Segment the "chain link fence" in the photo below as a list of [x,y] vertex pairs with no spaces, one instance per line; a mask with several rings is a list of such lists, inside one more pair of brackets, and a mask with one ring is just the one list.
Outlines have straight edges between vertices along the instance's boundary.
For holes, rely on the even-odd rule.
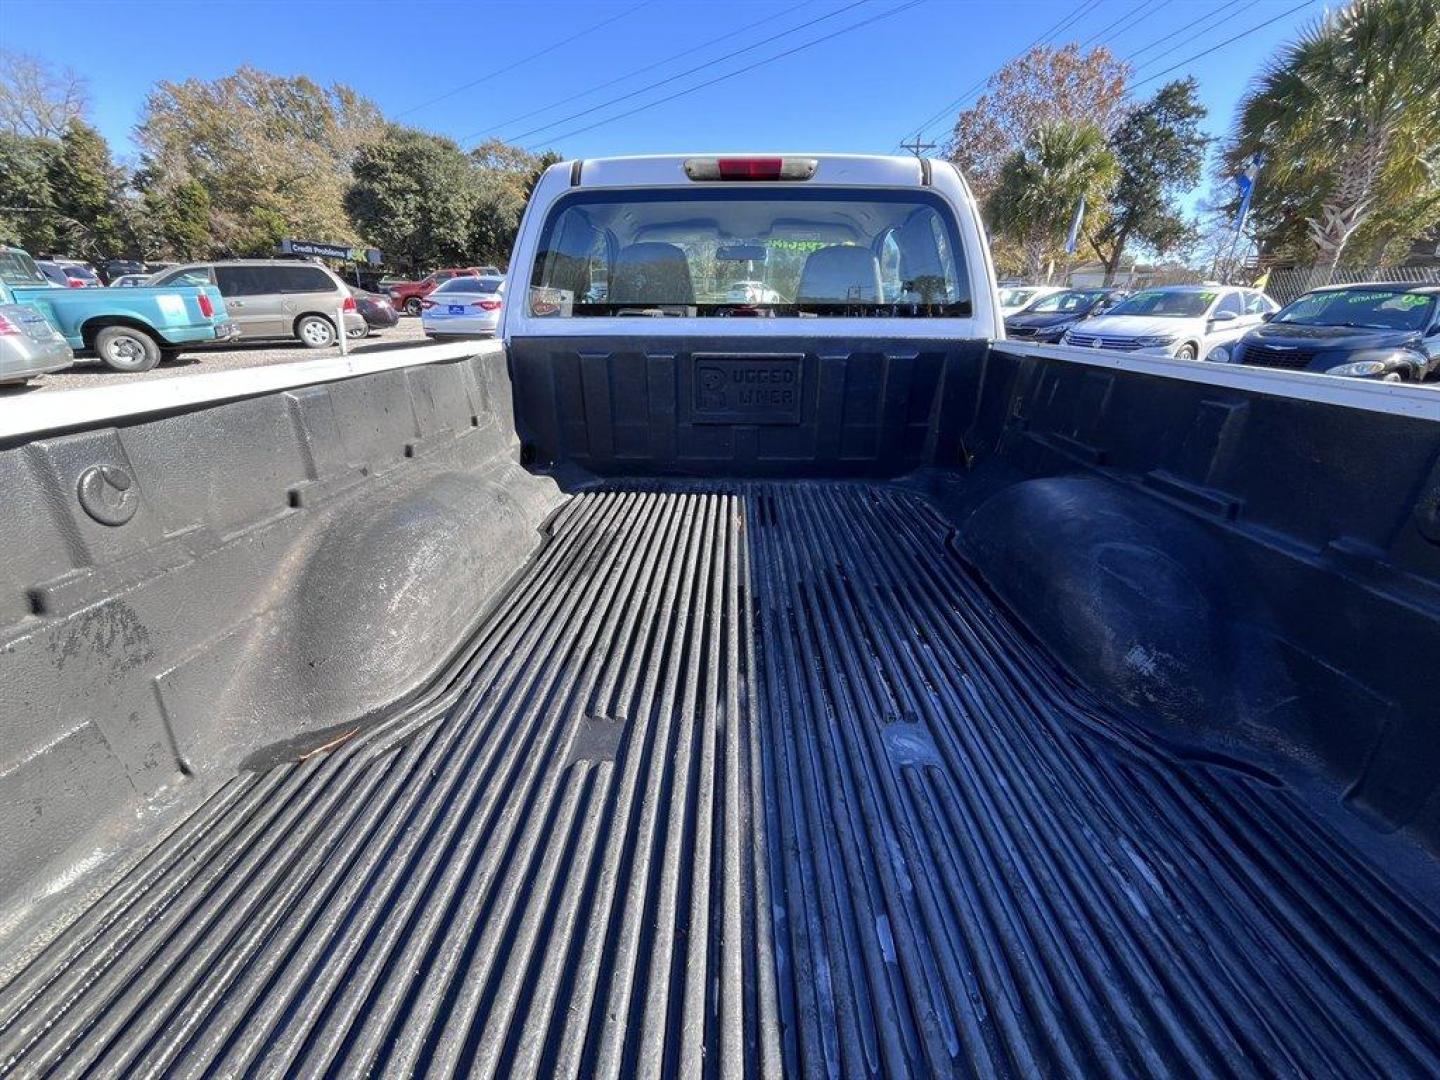
[[1311,289],[1325,286],[1372,281],[1401,282],[1420,284],[1440,284],[1440,267],[1348,266],[1335,268],[1321,267],[1299,267],[1272,270],[1265,288],[1266,293],[1278,303],[1284,305]]

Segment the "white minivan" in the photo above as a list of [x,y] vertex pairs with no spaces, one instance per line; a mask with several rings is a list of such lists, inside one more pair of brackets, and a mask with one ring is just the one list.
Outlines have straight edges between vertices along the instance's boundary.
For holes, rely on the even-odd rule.
[[1097,318],[1089,319],[1067,332],[1061,343],[1082,348],[1100,348],[1185,359],[1229,362],[1231,345],[1279,307],[1259,289],[1212,285],[1188,285],[1144,289],[1134,294]]

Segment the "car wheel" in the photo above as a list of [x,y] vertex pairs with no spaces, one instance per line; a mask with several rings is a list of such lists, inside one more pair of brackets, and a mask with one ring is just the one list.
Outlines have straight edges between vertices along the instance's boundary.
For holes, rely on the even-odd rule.
[[1192,343],[1188,343],[1180,347],[1176,354],[1177,359],[1194,361],[1197,357],[1197,347]]
[[409,297],[404,304],[404,309],[405,313],[413,317],[419,317],[422,310],[422,303],[419,297]]
[[112,369],[124,372],[144,372],[152,369],[161,361],[162,353],[158,344],[148,333],[126,326],[106,326],[99,331],[94,342],[94,350],[101,360]]
[[1406,381],[1403,375],[1397,371],[1393,371],[1384,375],[1380,381],[1390,383],[1402,383]]
[[336,341],[336,332],[332,323],[324,317],[315,315],[308,315],[301,318],[296,325],[296,335],[307,348],[317,349],[332,346]]

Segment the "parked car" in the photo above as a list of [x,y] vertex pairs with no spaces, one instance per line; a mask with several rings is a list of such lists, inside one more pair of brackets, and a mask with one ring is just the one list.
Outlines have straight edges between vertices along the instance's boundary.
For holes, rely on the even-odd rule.
[[144,285],[152,275],[141,272],[121,275],[111,280],[109,287],[119,287],[126,288]]
[[48,260],[37,260],[36,265],[49,282],[60,287],[79,288],[100,287],[102,283],[94,272],[81,264]]
[[1395,382],[1425,381],[1440,378],[1440,284],[1369,283],[1321,288],[1303,295],[1276,313],[1267,323],[1248,332],[1235,347],[1233,363],[1298,370]]
[[1057,343],[1066,331],[1084,319],[1102,314],[1128,295],[1126,291],[1116,288],[1071,289],[1042,296],[1020,311],[1005,318],[1006,337],[1045,343]]
[[443,283],[422,301],[422,326],[427,336],[433,339],[449,337],[494,336],[503,306],[504,278],[491,275],[482,277],[457,277]]
[[17,302],[8,285],[0,280],[0,385],[19,385],[38,375],[61,370],[74,363],[74,353],[64,337],[34,305]]
[[292,260],[237,260],[220,262],[187,264],[156,277],[154,285],[176,283],[199,284],[215,283],[246,340],[250,339],[298,338],[307,348],[324,348],[335,344],[337,312],[343,312],[344,330],[365,332],[367,325],[345,283],[328,268],[315,263]]
[[102,280],[111,286],[115,285],[118,279],[124,276],[131,276],[135,275],[146,276],[147,272],[146,264],[140,260],[114,259],[103,261],[97,270]]
[[503,275],[497,268],[487,267],[448,268],[435,271],[418,282],[401,282],[393,284],[389,291],[390,299],[395,306],[411,316],[419,316],[422,310],[422,300],[442,284],[457,277],[498,277]]
[[374,331],[393,327],[399,322],[399,315],[387,296],[367,291],[354,286],[347,286],[348,290],[355,302],[357,310],[367,326],[363,329],[351,327],[347,329],[347,337],[354,339],[364,338]]
[[1000,311],[1002,318],[1019,312],[1041,297],[1065,291],[1063,286],[1045,286],[1021,285],[1019,286],[1003,286],[999,287]]
[[1228,362],[1230,346],[1278,306],[1258,289],[1200,285],[1162,287],[1142,290],[1120,302],[1104,314],[1066,331],[1062,344],[1168,356],[1180,359]]
[[118,371],[137,372],[149,370],[187,346],[233,339],[241,332],[229,318],[219,290],[207,281],[176,282],[162,288],[150,286],[124,289],[83,289],[55,288],[23,249],[0,248],[0,279],[10,286],[17,300],[34,305],[63,335],[74,352],[89,351]]
[[785,300],[778,291],[768,286],[762,281],[739,281],[731,284],[727,292],[726,302],[733,304],[784,304]]

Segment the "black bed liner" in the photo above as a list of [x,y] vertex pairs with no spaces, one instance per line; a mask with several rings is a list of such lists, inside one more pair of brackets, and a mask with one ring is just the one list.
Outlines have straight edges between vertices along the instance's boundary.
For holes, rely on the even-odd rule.
[[236,778],[38,957],[0,996],[0,1069],[20,1075],[384,1074],[571,1075],[1137,1075],[1440,1075],[1440,927],[1333,832],[1319,826],[1294,792],[1225,768],[1168,758],[1089,698],[999,613],[949,546],[949,529],[918,497],[890,487],[799,483],[600,491],[576,496],[558,514],[545,547],[446,678],[402,716],[291,763]]

